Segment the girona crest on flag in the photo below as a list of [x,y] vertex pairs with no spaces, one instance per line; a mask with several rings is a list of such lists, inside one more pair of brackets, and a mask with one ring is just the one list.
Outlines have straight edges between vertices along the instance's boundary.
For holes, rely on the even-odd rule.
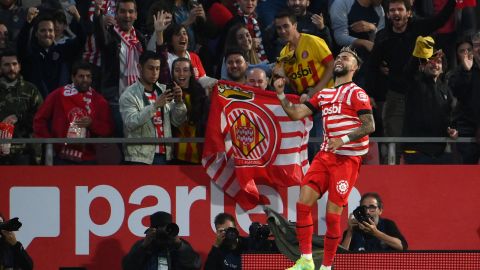
[[229,104],[226,108],[226,113],[228,124],[230,127],[230,134],[232,141],[234,155],[237,166],[262,166],[268,164],[275,156],[274,150],[277,145],[279,140],[278,136],[277,128],[269,114],[259,107],[251,103],[245,102],[237,101]]
[[232,127],[233,132],[235,135],[233,138],[233,142],[236,147],[242,152],[244,156],[248,156],[252,150],[262,142],[265,138],[265,137],[256,125],[243,113],[242,113],[233,124]]

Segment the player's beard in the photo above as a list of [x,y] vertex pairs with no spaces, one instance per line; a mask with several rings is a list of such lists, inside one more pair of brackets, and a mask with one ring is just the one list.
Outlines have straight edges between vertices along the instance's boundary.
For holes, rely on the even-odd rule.
[[341,70],[335,69],[334,69],[333,73],[335,77],[341,77],[346,75],[347,73],[348,75],[348,69],[345,67],[344,66]]

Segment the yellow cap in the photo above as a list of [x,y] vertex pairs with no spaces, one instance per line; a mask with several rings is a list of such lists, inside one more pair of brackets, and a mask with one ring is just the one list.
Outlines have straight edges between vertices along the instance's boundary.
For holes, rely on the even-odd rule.
[[428,36],[424,37],[422,36],[418,36],[416,40],[416,42],[414,50],[412,55],[418,58],[428,59],[433,56],[435,42],[432,37]]

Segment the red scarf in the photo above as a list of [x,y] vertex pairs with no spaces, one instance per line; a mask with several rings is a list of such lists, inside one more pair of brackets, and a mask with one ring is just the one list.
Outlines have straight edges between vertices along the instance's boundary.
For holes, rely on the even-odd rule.
[[122,30],[116,24],[114,27],[115,32],[121,37],[123,43],[127,46],[127,50],[126,63],[125,70],[121,70],[121,73],[127,76],[127,86],[129,86],[136,82],[136,81],[139,76],[139,72],[136,65],[138,62],[139,57],[143,50],[142,46],[136,35],[135,29],[133,27],[128,33]]
[[[93,92],[91,88],[85,92],[79,92],[72,83],[63,87],[61,97],[61,105],[68,121],[68,125],[75,120],[85,116],[89,116],[93,114],[92,112],[93,110],[91,104],[92,102]],[[60,151],[60,155],[62,158],[81,162],[85,148],[85,144],[65,144]],[[85,137],[89,137],[88,130],[85,134]],[[67,134],[64,135],[67,137]],[[68,134],[68,128],[67,131]]]

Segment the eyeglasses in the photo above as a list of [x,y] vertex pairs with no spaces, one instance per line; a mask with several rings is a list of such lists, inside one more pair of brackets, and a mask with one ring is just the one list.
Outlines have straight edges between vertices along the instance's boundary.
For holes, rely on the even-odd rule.
[[380,207],[377,207],[379,206],[374,205],[367,205],[369,206],[364,206],[369,210],[375,210]]
[[473,51],[473,49],[471,48],[467,48],[465,49],[459,49],[459,53],[464,54],[468,53],[472,53]]

